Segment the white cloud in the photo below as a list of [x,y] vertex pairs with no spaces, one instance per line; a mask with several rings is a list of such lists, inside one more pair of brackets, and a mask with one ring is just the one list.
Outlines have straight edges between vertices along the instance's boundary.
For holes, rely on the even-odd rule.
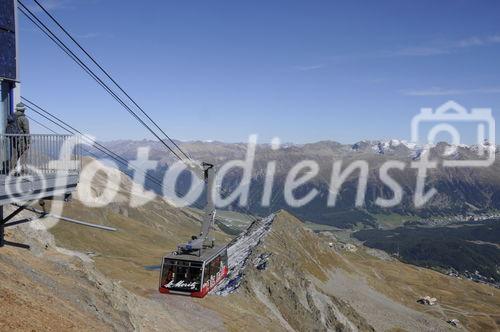
[[482,46],[488,43],[489,37],[485,40],[477,37],[472,37],[470,38],[461,40],[455,43],[456,44],[451,46],[455,46],[458,48],[464,48],[478,46]]
[[494,35],[496,36],[492,36],[488,37],[488,41],[491,43],[500,43],[500,35]]
[[[467,49],[487,46],[489,45],[500,44],[500,34],[499,34],[480,37],[470,37],[452,41],[437,41],[425,43],[419,45],[396,48],[393,49],[366,51],[362,53],[339,54],[329,57],[329,60],[338,64],[348,61],[361,61],[366,59],[370,59],[400,57],[427,57],[452,54]],[[306,66],[302,67],[296,67],[295,70],[309,70],[318,69],[318,66]]]
[[410,96],[450,96],[454,95],[477,94],[500,94],[500,87],[486,87],[471,89],[450,89],[438,87],[433,87],[425,89],[414,89],[401,91],[403,95]]
[[387,52],[385,56],[429,56],[446,54],[450,53],[450,50],[445,48],[433,47],[408,47],[391,52]]
[[461,49],[484,46],[500,43],[500,35],[490,35],[492,36],[480,37],[476,36],[462,39],[457,41],[435,42],[424,46],[420,46],[404,48],[394,51],[386,52],[386,56],[429,56],[449,54]]
[[89,32],[91,33],[77,34],[75,37],[79,39],[90,39],[102,37],[111,38],[114,36],[112,34],[95,32]]
[[317,70],[325,67],[325,65],[323,64],[318,64],[314,65],[300,66],[295,66],[294,69],[300,71],[308,71]]

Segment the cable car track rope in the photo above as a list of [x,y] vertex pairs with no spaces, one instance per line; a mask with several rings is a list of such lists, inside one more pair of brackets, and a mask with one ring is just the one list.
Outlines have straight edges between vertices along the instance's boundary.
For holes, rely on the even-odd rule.
[[192,158],[180,148],[177,143],[166,134],[161,128],[150,116],[117,82],[95,59],[60,23],[57,19],[40,4],[38,0],[33,0],[62,31],[77,45],[79,49],[83,51],[92,62],[104,73],[123,94],[133,103],[162,134],[185,156],[189,161]]
[[[82,133],[82,132],[58,117],[36,104],[26,97],[22,97],[23,101],[27,103],[26,107],[40,116],[54,124],[70,134],[80,134],[83,138],[88,137]],[[94,149],[95,148],[117,162],[126,167],[130,167],[136,171],[141,171],[145,176],[148,179],[158,186],[160,187],[164,187],[162,181],[139,168],[130,166],[127,160],[100,143],[95,141],[92,141]],[[238,207],[254,221],[260,219],[243,206]],[[196,203],[190,204],[198,209],[202,210],[205,208]],[[87,152],[97,158],[99,157],[87,149],[83,149]],[[46,127],[45,125],[41,124],[41,125],[56,134],[52,129]],[[176,190],[177,196],[182,197],[182,195]]]
[[[79,130],[70,125],[66,122],[34,103],[25,97],[21,98],[27,103],[26,107],[48,121],[49,121],[65,131],[73,135],[79,134],[90,143],[93,143],[93,147],[120,164],[126,167],[143,173],[147,179],[160,187],[163,187],[162,181],[143,170],[137,167],[131,167],[126,159],[117,154],[110,149],[100,143],[91,140]],[[201,210],[205,209],[200,204],[194,203],[191,205]],[[58,134],[58,133],[37,121],[34,121],[52,132]],[[87,149],[82,149],[97,158],[99,157]],[[178,191],[176,191],[177,195],[182,196]]]
[[[33,0],[49,17],[86,55],[141,112],[174,146],[186,159],[181,156],[161,138],[159,134],[153,129],[101,78],[74,52],[45,24],[26,6],[20,1],[18,1],[20,7],[18,7],[21,13],[27,18],[39,29],[86,73],[94,80],[109,94],[130,114],[153,135],[178,159],[189,166],[191,165],[186,160],[193,162],[192,158],[177,145],[159,126],[117,82],[65,28],[36,0]],[[123,164],[129,162],[99,143],[95,142],[95,148]],[[254,220],[260,219],[246,208],[242,206],[237,206]],[[49,113],[53,117],[62,123],[83,136],[81,132],[70,126],[68,124]],[[72,132],[49,119],[47,119],[66,131]],[[162,187],[160,180],[155,179],[151,181]],[[145,175],[151,180],[151,176],[145,172]],[[223,188],[219,188],[222,192],[227,193]],[[46,112],[35,104],[31,104]],[[22,99],[30,103],[26,98]]]
[[[76,54],[45,24],[28,8],[20,1],[18,1],[20,6],[19,9],[23,15],[27,17],[30,21],[48,37],[60,48],[103,88],[130,114],[152,134],[175,156],[181,161],[186,162],[184,158],[183,158],[159,136],[157,132],[150,127],[130,106],[126,104],[120,96],[114,91]],[[181,153],[187,157],[189,161],[193,160],[182,150],[178,148]]]

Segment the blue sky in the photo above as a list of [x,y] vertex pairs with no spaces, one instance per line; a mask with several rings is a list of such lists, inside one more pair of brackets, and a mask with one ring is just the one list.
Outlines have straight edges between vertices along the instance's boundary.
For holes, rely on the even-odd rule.
[[[350,143],[363,139],[396,138],[409,139],[411,118],[423,107],[436,107],[448,100],[454,100],[468,107],[491,107],[495,116],[500,115],[500,2],[467,0],[439,1],[299,1],[291,0],[243,1],[192,1],[44,0],[44,4],[91,52],[159,123],[170,136],[184,140],[196,139],[235,142],[246,141],[249,134],[258,133],[262,143],[276,136],[283,141],[300,143],[322,140],[333,140]],[[22,17],[20,41],[23,94],[85,131],[105,140],[124,138],[139,139],[152,137],[113,100],[30,23]],[[31,0],[21,0],[33,9]]]

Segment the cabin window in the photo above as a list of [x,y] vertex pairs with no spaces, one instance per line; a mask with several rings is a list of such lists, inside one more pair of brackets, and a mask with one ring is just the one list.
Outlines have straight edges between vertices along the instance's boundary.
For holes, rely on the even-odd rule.
[[216,281],[217,275],[221,270],[221,256],[218,256],[215,258],[208,264],[209,268],[209,276],[207,272],[206,272],[212,283]]
[[222,257],[218,256],[211,262],[211,264],[213,267],[213,274],[215,275],[220,272],[220,268],[221,258]]
[[164,264],[162,275],[162,286],[171,290],[192,292],[200,290],[200,285],[202,273],[201,264],[196,262],[170,260],[166,260]]
[[221,259],[224,266],[228,266],[228,258],[227,253],[225,250],[224,253],[221,255]]
[[205,268],[203,280],[203,284],[205,284],[209,281],[210,277],[210,265],[208,262],[205,266]]

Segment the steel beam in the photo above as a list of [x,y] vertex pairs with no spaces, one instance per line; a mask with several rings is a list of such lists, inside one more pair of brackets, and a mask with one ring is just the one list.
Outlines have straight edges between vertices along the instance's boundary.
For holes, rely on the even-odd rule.
[[0,206],[0,247],[6,246],[5,245],[5,241],[4,237],[5,235],[5,231],[3,217],[3,206]]
[[15,221],[8,223],[4,223],[3,226],[5,228],[10,227],[21,224],[26,223],[33,221],[34,221],[34,218],[25,218],[27,219],[23,219]]
[[30,247],[29,245],[28,245],[15,242],[8,241],[4,241],[6,246],[19,247],[17,248],[28,249],[29,251]]
[[28,206],[32,203],[30,202],[25,204],[21,206],[20,206],[13,212],[8,216],[4,219],[0,221],[5,224],[6,223],[14,217],[21,212]]

